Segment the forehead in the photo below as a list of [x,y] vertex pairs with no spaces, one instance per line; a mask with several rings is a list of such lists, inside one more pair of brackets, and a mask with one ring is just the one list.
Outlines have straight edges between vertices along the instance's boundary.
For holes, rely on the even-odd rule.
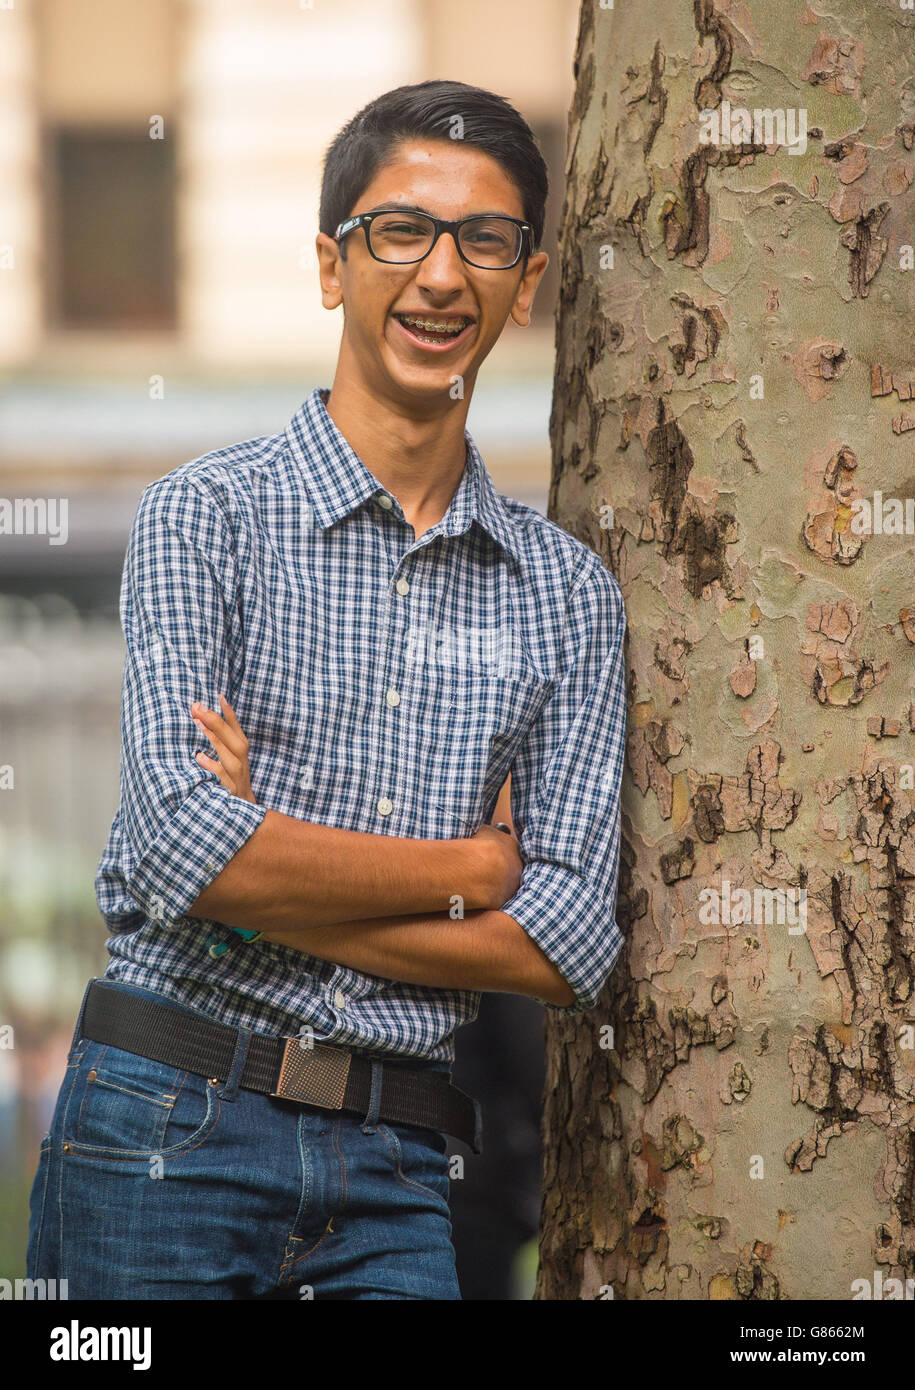
[[352,211],[359,212],[390,202],[421,207],[440,217],[453,219],[476,212],[501,212],[521,218],[524,211],[519,191],[507,172],[496,159],[483,151],[457,140],[439,141],[404,141],[393,151],[391,159],[378,169]]

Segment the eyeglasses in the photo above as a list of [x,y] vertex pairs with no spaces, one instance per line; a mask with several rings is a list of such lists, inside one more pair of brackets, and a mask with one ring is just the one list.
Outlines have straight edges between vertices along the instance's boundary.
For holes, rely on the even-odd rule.
[[505,215],[474,216],[454,221],[439,219],[423,213],[400,209],[385,209],[357,215],[339,224],[334,239],[340,242],[350,231],[363,227],[369,252],[375,260],[391,264],[411,264],[419,262],[430,253],[442,233],[451,233],[461,258],[475,268],[508,269],[516,265],[532,239],[532,227],[528,222]]

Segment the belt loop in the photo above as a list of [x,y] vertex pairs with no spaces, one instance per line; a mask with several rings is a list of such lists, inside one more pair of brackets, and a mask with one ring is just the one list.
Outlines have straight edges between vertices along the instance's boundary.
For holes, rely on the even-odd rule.
[[79,1012],[69,1050],[68,1057],[72,1055],[74,1049],[81,1036],[81,1029],[90,992],[96,983],[96,978],[92,977],[88,983],[85,990]]
[[483,1119],[481,1103],[478,1099],[471,1097],[474,1113],[474,1136],[471,1146],[474,1153],[478,1155],[482,1154],[483,1148],[482,1140],[483,1132]]
[[362,1127],[364,1133],[372,1133],[379,1117],[383,1079],[382,1062],[374,1058],[370,1060],[371,1070],[370,1096],[367,1110]]
[[221,1099],[233,1102],[236,1098],[237,1092],[247,1059],[253,1030],[241,1025],[238,1028],[234,1054],[227,1079],[222,1087],[216,1089]]

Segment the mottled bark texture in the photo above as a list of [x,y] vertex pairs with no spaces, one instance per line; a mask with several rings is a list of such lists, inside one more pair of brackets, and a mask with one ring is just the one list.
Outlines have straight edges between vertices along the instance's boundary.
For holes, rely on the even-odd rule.
[[[915,13],[896,0],[694,0],[672,0],[661,8],[583,0],[562,237],[550,514],[599,554],[621,584],[628,612],[629,723],[618,919],[628,943],[598,1007],[581,1017],[549,1016],[540,1299],[852,1299],[854,1280],[915,1278],[915,811],[910,774],[915,748],[915,536],[854,533],[854,499],[915,497],[915,277],[907,244],[915,240]],[[796,154],[769,138],[717,145],[700,140],[700,111],[738,107],[807,112],[807,151]],[[702,923],[700,891],[806,888],[806,933],[766,921]]]

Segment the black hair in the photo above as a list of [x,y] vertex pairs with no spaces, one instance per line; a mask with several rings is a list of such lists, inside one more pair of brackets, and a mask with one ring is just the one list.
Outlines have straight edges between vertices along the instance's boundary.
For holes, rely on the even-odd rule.
[[547,167],[531,129],[519,112],[504,98],[490,91],[457,81],[431,80],[390,90],[367,104],[338,131],[324,158],[319,218],[320,231],[332,237],[338,225],[347,218],[378,170],[391,160],[400,142],[412,139],[452,140],[455,129],[460,129],[462,141],[490,155],[499,163],[520,192],[525,219],[531,224],[533,248],[539,247],[543,232],[548,184]]

